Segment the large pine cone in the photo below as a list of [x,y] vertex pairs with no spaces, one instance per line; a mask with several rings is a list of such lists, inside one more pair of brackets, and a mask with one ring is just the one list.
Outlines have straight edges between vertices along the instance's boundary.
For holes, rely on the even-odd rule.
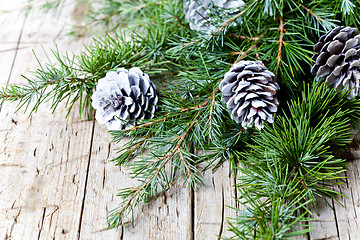
[[319,79],[325,80],[329,86],[333,88],[337,91],[345,90],[349,91],[348,98],[352,98],[358,95],[360,86],[360,35],[357,35],[357,28],[338,26],[331,31],[320,37],[319,42],[314,47],[315,54],[313,55],[312,59],[316,61],[315,65],[311,68],[311,73]]
[[278,84],[274,81],[275,75],[271,72],[259,61],[241,61],[235,65],[225,74],[224,78],[221,82],[219,88],[223,93],[223,98],[227,106],[231,113],[232,117],[237,123],[241,123],[243,127],[250,127],[254,125],[259,129],[262,129],[264,121],[271,123],[273,123],[274,113],[276,113],[279,105],[278,101],[275,95],[279,89]]
[[140,69],[135,67],[128,70],[124,69],[118,69],[116,72],[112,71],[108,72],[105,77],[99,80],[97,85],[96,90],[92,96],[92,106],[97,110],[95,118],[101,124],[106,124],[109,130],[118,130],[130,127],[136,125],[139,119],[150,119],[153,117],[158,99],[157,91],[153,82],[151,82],[149,76],[141,71]]
[[192,30],[194,30],[206,33],[210,33],[216,30],[216,26],[212,26],[211,19],[218,19],[220,14],[216,10],[220,9],[225,10],[229,14],[231,14],[245,4],[242,0],[184,0],[184,6],[185,20],[190,22],[189,25]]

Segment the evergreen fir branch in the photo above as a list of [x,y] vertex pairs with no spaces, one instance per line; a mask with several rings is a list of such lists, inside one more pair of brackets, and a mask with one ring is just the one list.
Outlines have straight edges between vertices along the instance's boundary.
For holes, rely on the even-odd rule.
[[[314,27],[317,31],[319,31],[321,27],[326,31],[329,31],[336,26],[337,21],[331,18],[335,16],[334,15],[333,12],[324,11],[322,8],[321,12],[315,12],[306,6],[302,3],[296,2],[298,5],[308,13],[309,13],[311,17],[309,20],[309,24],[307,24],[307,27],[309,27],[313,24],[310,23],[313,23]],[[314,4],[316,4],[315,1]]]
[[[98,2],[86,0],[87,5],[89,10],[86,16],[86,23],[78,26],[74,26],[72,32],[74,34],[78,34],[85,30],[92,29],[96,29],[97,26],[101,27],[108,26],[107,32],[110,32],[119,27],[135,27],[137,28],[144,23],[138,21],[142,19],[134,16],[138,15],[141,16],[148,13],[148,8],[161,5],[162,3],[161,1],[149,0],[138,0],[134,1],[122,0],[107,0],[101,1],[100,8]],[[129,19],[136,19],[137,21],[132,21]]]
[[[350,141],[348,124],[351,118],[359,114],[358,107],[349,110],[348,105],[359,105],[360,101],[353,99],[346,99],[346,93],[338,94],[326,88],[325,83],[318,86],[313,84],[312,89],[304,88],[302,99],[290,101],[289,106],[290,112],[276,118],[273,126],[268,126],[256,136],[252,150],[244,155],[245,160],[240,169],[243,175],[239,179],[238,189],[240,194],[240,203],[244,205],[245,210],[239,210],[239,214],[231,228],[235,235],[234,239],[240,239],[244,237],[263,239],[273,235],[277,239],[298,235],[310,231],[309,219],[305,216],[310,213],[307,207],[309,204],[316,205],[316,197],[329,197],[335,199],[340,194],[332,189],[332,184],[342,184],[340,173],[345,171],[346,161],[334,157],[332,150],[343,146]],[[302,222],[304,229],[300,231],[292,228]],[[278,206],[278,198],[283,202]],[[284,214],[282,218],[277,217]],[[285,212],[278,212],[285,209]]]
[[52,51],[53,55],[56,59],[59,65],[57,68],[49,59],[49,64],[43,65],[38,59],[39,69],[34,74],[34,80],[24,77],[27,81],[29,85],[10,85],[2,88],[0,92],[0,101],[1,103],[7,100],[14,101],[18,101],[18,109],[25,107],[25,112],[33,101],[35,103],[31,108],[30,114],[36,111],[43,102],[51,101],[51,108],[54,112],[60,102],[65,101],[69,113],[76,102],[80,102],[79,114],[85,116],[89,119],[92,117],[91,96],[99,79],[105,76],[105,73],[110,70],[115,70],[119,67],[129,68],[134,64],[140,67],[146,68],[152,63],[152,71],[146,71],[150,74],[156,74],[165,70],[164,68],[155,68],[159,65],[165,66],[169,61],[160,61],[154,64],[154,50],[149,49],[138,43],[149,41],[148,39],[138,38],[135,34],[130,42],[125,40],[125,35],[120,33],[112,37],[108,36],[105,40],[99,39],[96,40],[82,52],[78,55],[69,56],[67,53],[63,55],[56,49]]
[[[154,165],[158,165],[158,163],[162,163],[154,168],[155,172],[151,172],[151,175],[144,176],[144,180],[145,179],[141,185],[131,191],[121,192],[119,194],[124,200],[120,205],[121,207],[114,209],[109,218],[109,227],[118,227],[128,212],[132,212],[134,208],[138,205],[141,200],[146,200],[157,194],[155,186],[160,185],[160,188],[164,190],[170,188],[170,183],[165,176],[168,174],[164,172],[167,164],[178,154],[179,159],[183,162],[187,173],[191,175],[187,177],[189,178],[194,188],[196,186],[196,182],[200,180],[199,177],[193,174],[198,174],[195,169],[190,169],[188,164],[184,157],[184,154],[182,149],[185,141],[193,127],[197,124],[197,122],[200,112],[198,112],[193,119],[188,125],[186,129],[182,135],[180,135],[171,141],[172,142],[178,141],[174,148],[170,147],[163,156],[158,156],[158,160],[153,162]],[[147,169],[151,166],[147,164],[145,170],[144,168],[138,169],[139,173],[136,173],[137,178],[142,171],[150,171]],[[164,181],[159,181],[158,178],[164,178]],[[173,144],[169,145],[173,147]],[[163,185],[165,182],[166,186]]]

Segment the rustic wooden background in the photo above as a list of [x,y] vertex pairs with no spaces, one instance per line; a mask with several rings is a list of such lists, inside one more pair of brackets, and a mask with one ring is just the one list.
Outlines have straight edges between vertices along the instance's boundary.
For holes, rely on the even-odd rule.
[[[214,174],[208,173],[204,175],[206,185],[195,191],[179,186],[173,188],[151,204],[142,206],[136,214],[133,228],[129,220],[121,230],[108,230],[106,224],[107,211],[117,206],[119,200],[116,194],[118,189],[135,185],[128,177],[125,170],[108,161],[115,153],[105,126],[97,124],[97,122],[81,120],[75,108],[66,119],[66,109],[61,104],[53,115],[48,104],[44,104],[35,115],[29,116],[21,111],[15,113],[15,104],[5,103],[0,108],[0,235],[0,239],[129,239],[137,240],[148,239],[180,240],[185,239],[199,240],[206,239],[219,239],[216,235],[228,237],[226,217],[234,217],[234,211],[225,206],[236,206],[234,199],[237,191],[234,187],[235,179],[228,176],[228,167],[226,163]],[[23,10],[27,0],[0,0],[0,86],[26,83],[20,75],[32,76],[29,72],[37,69],[38,65],[32,51],[33,49],[42,63],[48,61],[43,49],[48,52],[57,45],[60,50],[78,52],[83,48],[83,43],[90,42],[90,37],[65,37],[70,25],[78,23],[78,17],[83,15],[84,9],[72,0],[62,1],[56,13],[45,14],[34,8],[26,14]],[[301,239],[360,239],[360,201],[358,180],[360,165],[360,153],[354,151],[355,160],[348,163],[347,181],[339,190],[349,198],[338,198],[344,207],[335,202],[331,202],[334,211],[321,200],[316,210],[319,220],[313,223],[315,230]],[[50,54],[50,60],[55,61]]]

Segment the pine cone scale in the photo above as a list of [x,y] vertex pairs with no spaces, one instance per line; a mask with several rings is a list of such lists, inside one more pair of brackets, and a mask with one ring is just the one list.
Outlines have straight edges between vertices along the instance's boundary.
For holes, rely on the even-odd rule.
[[327,51],[331,54],[329,55],[339,54],[342,50],[344,48],[345,44],[344,44],[338,40],[336,40],[332,42],[327,46]]

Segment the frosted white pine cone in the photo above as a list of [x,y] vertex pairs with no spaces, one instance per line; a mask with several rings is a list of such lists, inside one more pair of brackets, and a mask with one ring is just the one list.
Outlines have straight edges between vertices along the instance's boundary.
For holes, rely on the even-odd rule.
[[241,123],[244,128],[254,126],[261,130],[265,121],[273,123],[274,115],[277,111],[279,103],[275,95],[279,89],[278,84],[274,81],[275,75],[271,72],[259,61],[241,61],[236,64],[225,74],[224,78],[221,82],[219,88],[223,94],[223,98],[230,112],[232,117],[237,123]]
[[217,9],[227,10],[227,12],[229,15],[237,11],[241,7],[245,4],[242,0],[184,0],[184,6],[185,20],[189,22],[190,29],[206,33],[211,33],[215,31],[217,27],[211,24],[211,19],[215,17],[214,14],[218,15],[214,11]]
[[311,70],[312,74],[317,76],[317,79],[324,81],[331,87],[338,91],[344,90],[349,91],[348,98],[352,98],[358,96],[360,88],[360,36],[356,28],[350,27],[339,26],[320,37],[319,42],[314,47],[314,51],[315,53],[312,58],[315,62]]
[[155,111],[158,98],[156,87],[147,74],[143,73],[139,68],[135,67],[128,70],[120,68],[116,72],[112,71],[108,72],[105,77],[99,80],[97,85],[96,90],[92,96],[92,105],[96,110],[95,119],[101,124],[106,124],[109,130],[118,130],[132,127],[132,126],[137,125],[137,121],[141,119],[151,119]]

